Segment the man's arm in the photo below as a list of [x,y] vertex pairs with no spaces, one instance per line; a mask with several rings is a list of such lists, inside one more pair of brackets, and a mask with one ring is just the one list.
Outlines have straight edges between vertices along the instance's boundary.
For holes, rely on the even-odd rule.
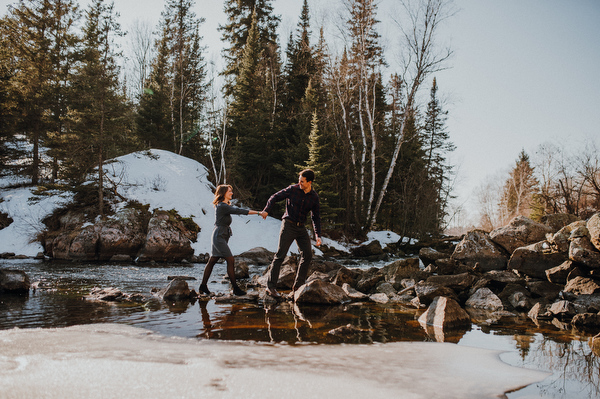
[[317,200],[313,206],[313,208],[311,211],[311,218],[313,223],[313,227],[315,234],[316,246],[320,246],[322,242],[321,237],[321,229],[320,206],[320,201],[317,195]]
[[275,203],[288,198],[293,187],[293,185],[291,185],[286,188],[279,191],[272,195],[268,200],[261,214],[264,220],[268,216],[274,204]]

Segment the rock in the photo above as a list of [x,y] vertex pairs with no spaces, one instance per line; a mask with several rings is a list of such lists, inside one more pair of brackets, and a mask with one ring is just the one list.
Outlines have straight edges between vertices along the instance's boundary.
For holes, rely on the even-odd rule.
[[567,258],[566,254],[562,253],[553,253],[547,240],[516,249],[512,254],[508,263],[508,269],[517,271],[531,277],[542,279],[546,279],[546,270],[554,267],[564,262]]
[[191,246],[191,241],[188,235],[189,233],[181,221],[172,218],[169,212],[156,209],[148,224],[148,231],[144,245],[137,260],[143,262],[148,261],[171,262],[179,262],[185,259],[191,258],[194,252]]
[[600,293],[600,285],[594,280],[590,278],[584,277],[576,277],[567,283],[564,289],[565,292],[571,293],[576,295],[580,295],[584,294],[588,295]]
[[576,313],[575,307],[571,302],[564,300],[553,303],[550,307],[549,312],[553,315],[562,319],[569,318],[573,317]]
[[110,302],[119,301],[123,301],[127,299],[127,296],[122,292],[116,288],[111,287],[105,288],[94,287],[91,290],[89,295],[85,296],[86,299],[91,300],[106,301]]
[[384,274],[380,272],[380,269],[373,267],[368,270],[364,272],[362,276],[358,278],[356,285],[356,289],[364,293],[370,293],[377,285],[381,281],[385,280]]
[[600,252],[592,244],[590,239],[586,236],[572,238],[569,247],[569,259],[589,267],[597,269],[600,268]]
[[565,213],[557,213],[555,214],[544,215],[541,219],[541,223],[545,224],[551,228],[553,232],[555,232],[572,223],[578,221],[578,217],[574,215]]
[[509,309],[511,308],[520,311],[528,310],[532,307],[531,304],[531,294],[526,288],[521,285],[517,284],[508,284],[504,289],[498,296],[502,300],[504,306],[505,305],[507,304],[511,306],[505,306],[504,307]]
[[236,256],[236,261],[244,261],[250,264],[262,266],[269,265],[272,261],[274,255],[275,254],[262,247],[256,247],[251,249]]
[[469,326],[472,323],[469,315],[456,301],[451,298],[445,297],[436,297],[426,311],[417,319],[422,326],[433,326],[450,329]]
[[143,210],[131,208],[125,208],[106,220],[96,223],[95,227],[98,232],[98,244],[96,259],[102,261],[106,261],[116,256],[122,256],[126,255],[134,259],[137,257],[139,251],[142,247],[146,238],[143,233],[145,226],[143,226],[144,217],[142,215]]
[[177,301],[186,300],[190,299],[192,292],[189,288],[188,284],[185,280],[176,278],[172,280],[164,290],[159,291],[158,295],[167,301]]
[[589,339],[589,345],[593,352],[598,356],[600,356],[600,333],[595,336]]
[[571,272],[577,268],[576,264],[570,260],[568,260],[555,267],[546,270],[546,274],[548,281],[557,284],[563,284],[563,285],[567,283],[567,278]]
[[372,301],[377,303],[384,304],[388,303],[390,300],[389,296],[384,293],[377,293],[370,295],[369,298]]
[[341,287],[321,280],[314,280],[303,285],[297,289],[294,295],[294,299],[296,303],[313,304],[322,304],[327,305],[340,304],[351,300]]
[[133,261],[132,257],[130,255],[124,254],[116,254],[112,256],[109,261],[112,262],[125,263],[129,263]]
[[14,221],[7,213],[1,212],[0,213],[0,230],[1,230],[9,226]]
[[424,247],[419,250],[419,257],[424,264],[428,265],[435,262],[440,259],[448,258],[448,255],[447,255],[432,248],[428,247]]
[[447,287],[441,285],[425,282],[418,282],[414,287],[415,293],[418,299],[420,304],[425,305],[429,305],[433,301],[435,297],[441,296],[446,297],[456,298],[456,293],[451,289]]
[[364,331],[350,324],[346,324],[348,325],[338,327],[327,332],[327,334],[340,338],[345,339],[353,339]]
[[503,310],[503,305],[501,299],[488,288],[483,287],[479,289],[467,300],[465,305],[472,308],[479,309],[483,309],[493,311]]
[[20,270],[4,269],[0,269],[0,292],[9,293],[21,294],[28,293],[31,285],[30,280],[28,276],[25,272]]
[[490,239],[501,246],[510,253],[513,253],[517,248],[522,247],[544,240],[547,234],[553,232],[552,228],[546,225],[534,221],[524,216],[517,216],[510,221],[508,225],[494,230],[490,234]]
[[387,258],[387,254],[383,250],[379,241],[374,240],[366,244],[364,244],[352,249],[351,252],[354,257],[365,258],[372,261],[381,260]]
[[342,286],[343,290],[350,299],[350,300],[355,301],[359,301],[366,300],[370,297],[369,296],[361,292],[356,290],[349,285],[348,283],[344,283]]
[[[280,271],[279,277],[276,288],[279,289],[291,289],[294,283],[297,269],[298,265],[296,256],[287,256],[281,266]],[[262,276],[258,278],[257,283],[265,288],[267,286],[268,278],[270,274],[271,268],[267,268]],[[312,272],[310,269],[308,273]]]
[[507,262],[507,258],[502,250],[490,239],[488,234],[481,230],[473,230],[468,232],[456,247],[451,257],[455,261],[460,262],[472,267],[478,262],[483,271],[495,270],[501,270],[506,269]]
[[600,251],[600,213],[596,213],[588,220],[586,226],[588,230],[590,237],[591,242],[598,251]]
[[235,275],[236,279],[245,279],[250,277],[249,269],[249,265],[244,261],[242,261],[236,260],[234,270]]
[[339,269],[338,269],[332,279],[332,283],[342,287],[346,284],[351,285],[349,286],[354,286],[359,273],[358,273],[343,266]]
[[550,309],[550,305],[537,302],[530,310],[528,313],[528,317],[534,321],[541,320],[548,320],[552,318],[552,314],[549,309]]
[[397,291],[391,283],[387,282],[382,282],[376,287],[377,293],[382,293],[390,297],[396,294],[398,292]]
[[552,235],[548,234],[546,237],[554,252],[567,252],[569,248],[569,241],[572,232],[586,226],[584,221],[577,221],[563,227]]
[[440,285],[450,288],[457,292],[463,291],[467,289],[473,285],[476,279],[474,276],[468,273],[463,273],[455,275],[444,275],[430,276],[425,282]]
[[600,328],[600,313],[582,313],[574,316],[571,321],[571,325],[577,328],[582,329],[592,329],[598,331]]

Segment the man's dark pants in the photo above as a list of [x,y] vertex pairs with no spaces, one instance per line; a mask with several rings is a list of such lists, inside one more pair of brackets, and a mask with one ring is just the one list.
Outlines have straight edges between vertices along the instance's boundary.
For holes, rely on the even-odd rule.
[[279,237],[278,249],[273,259],[271,266],[271,271],[267,285],[269,289],[276,289],[277,283],[279,276],[281,266],[294,239],[298,246],[300,254],[300,260],[293,287],[292,288],[294,291],[305,283],[310,263],[312,259],[312,248],[310,238],[304,225],[299,225],[286,219],[282,221]]

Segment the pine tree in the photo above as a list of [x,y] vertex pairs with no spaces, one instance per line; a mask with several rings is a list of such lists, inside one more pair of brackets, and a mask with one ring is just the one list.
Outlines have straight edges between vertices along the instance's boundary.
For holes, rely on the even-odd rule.
[[[69,85],[69,77],[73,64],[73,51],[78,38],[72,33],[72,28],[78,17],[76,5],[70,0],[20,0],[14,7],[10,7],[5,28],[7,42],[11,48],[16,63],[15,74],[11,79],[11,85],[20,101],[20,112],[17,118],[20,130],[25,132],[32,147],[30,168],[27,173],[31,178],[32,184],[37,184],[42,173],[43,164],[40,150],[41,146],[54,147],[56,138],[64,133],[63,121],[66,110],[66,92]],[[56,178],[58,162],[54,162],[53,175]],[[52,140],[48,140],[48,132],[52,133]]]
[[[125,95],[118,81],[119,69],[116,63],[117,53],[114,46],[114,35],[122,34],[114,10],[114,2],[108,5],[102,0],[93,0],[86,14],[83,42],[83,56],[73,83],[74,97],[77,99],[70,114],[73,136],[77,151],[72,152],[71,165],[83,173],[90,172],[94,165],[97,169],[98,205],[98,214],[104,218],[104,160],[120,154],[121,145],[126,135],[129,124],[127,117],[130,115]],[[78,178],[83,178],[84,174],[79,174]]]
[[452,168],[447,162],[447,154],[455,150],[455,146],[450,140],[446,127],[447,111],[442,110],[442,105],[437,95],[438,88],[435,76],[430,93],[430,100],[427,107],[423,129],[424,140],[424,148],[426,155],[426,163],[427,177],[431,185],[431,202],[428,207],[432,218],[432,233],[437,234],[441,233],[444,218],[447,213],[448,202],[451,197],[450,193],[451,189],[451,178]]
[[276,31],[281,17],[273,15],[273,8],[271,4],[271,0],[226,0],[224,10],[228,18],[227,25],[219,26],[219,30],[223,33],[222,41],[230,45],[222,51],[227,64],[223,73],[226,78],[224,89],[226,97],[233,94],[233,88],[240,73],[240,64],[243,57],[250,30],[253,23],[257,24],[256,25],[259,46],[264,49],[273,49],[277,48],[277,36]]

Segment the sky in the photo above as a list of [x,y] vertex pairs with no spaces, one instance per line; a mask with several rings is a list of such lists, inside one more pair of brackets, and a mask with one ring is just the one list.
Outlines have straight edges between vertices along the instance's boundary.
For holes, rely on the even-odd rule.
[[[598,74],[600,63],[600,0],[454,0],[453,5],[457,12],[441,26],[437,39],[440,45],[451,47],[454,53],[446,70],[435,73],[440,95],[445,101],[445,107],[448,112],[447,129],[456,148],[450,159],[458,171],[455,189],[457,200],[472,216],[477,208],[475,190],[490,178],[504,178],[523,149],[532,157],[540,144],[550,142],[570,150],[582,149],[590,139],[600,142],[600,81]],[[206,59],[220,66],[221,36],[216,27],[226,22],[222,2],[214,0],[196,0],[195,13],[207,19],[200,29],[209,52]],[[379,0],[380,33],[391,73],[398,70],[398,29],[391,20],[399,14],[399,0]],[[136,19],[156,25],[164,6],[163,0],[115,0],[115,7],[121,14],[122,27],[127,31]],[[314,41],[319,26],[324,24],[326,34],[339,38],[337,20],[343,7],[340,0],[309,0]],[[281,15],[280,44],[285,47],[290,32],[295,30],[303,0],[273,0],[275,13]],[[0,13],[5,13],[10,0],[0,0]],[[431,86],[430,79],[422,88],[425,99]]]

